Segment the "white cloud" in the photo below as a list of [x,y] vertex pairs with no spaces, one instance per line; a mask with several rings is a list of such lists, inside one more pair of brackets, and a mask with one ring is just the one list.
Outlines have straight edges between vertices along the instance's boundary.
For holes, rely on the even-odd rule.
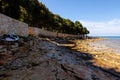
[[83,25],[84,26],[88,28],[89,31],[90,29],[90,35],[120,35],[120,19],[114,19],[109,21],[103,22],[99,22],[89,21],[79,20]]

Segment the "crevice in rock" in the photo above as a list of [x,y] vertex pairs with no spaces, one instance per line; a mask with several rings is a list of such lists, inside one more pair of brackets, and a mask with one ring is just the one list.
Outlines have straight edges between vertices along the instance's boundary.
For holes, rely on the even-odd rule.
[[59,80],[58,75],[58,69],[56,68],[55,72],[55,76],[56,80]]
[[71,70],[66,68],[63,64],[61,64],[61,68],[66,72],[70,71],[70,72],[75,74],[74,71]]
[[11,76],[10,74],[0,74],[0,79],[1,80],[3,80],[1,78],[5,78]]
[[70,72],[75,79],[76,80],[85,80],[76,75],[74,71],[66,68],[65,66],[61,64],[61,68],[67,73],[68,72]]
[[68,71],[61,63],[61,69],[63,69],[66,73]]
[[114,77],[120,78],[120,73],[109,71],[111,70],[105,70],[107,69],[100,68],[101,70],[105,72],[110,74],[111,75],[116,76]]
[[78,80],[85,80],[81,78],[76,75],[74,75],[75,79]]

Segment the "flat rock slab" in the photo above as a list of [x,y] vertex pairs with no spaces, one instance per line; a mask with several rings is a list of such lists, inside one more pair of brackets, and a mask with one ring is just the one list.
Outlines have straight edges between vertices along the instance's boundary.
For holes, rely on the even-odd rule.
[[[115,79],[117,80],[117,77],[108,73],[105,72],[100,69],[89,64],[87,63],[90,63],[89,60],[85,59],[87,55],[80,52],[71,50],[68,48],[64,46],[62,46],[56,42],[51,41],[47,39],[36,39],[36,38],[26,43],[24,43],[24,45],[20,47],[16,47],[19,49],[16,49],[18,52],[15,51],[10,54],[8,54],[12,56],[10,60],[6,61],[6,63],[5,64],[0,66],[0,80],[115,80]],[[13,47],[7,51],[7,52],[10,51]],[[13,54],[14,52],[14,56]]]

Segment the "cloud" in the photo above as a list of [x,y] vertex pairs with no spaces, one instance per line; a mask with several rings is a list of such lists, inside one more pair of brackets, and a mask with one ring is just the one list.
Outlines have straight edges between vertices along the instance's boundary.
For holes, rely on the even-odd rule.
[[87,27],[90,32],[90,35],[102,36],[103,35],[120,35],[120,19],[114,19],[109,21],[103,22],[97,22],[91,21],[79,20],[83,25],[83,26]]

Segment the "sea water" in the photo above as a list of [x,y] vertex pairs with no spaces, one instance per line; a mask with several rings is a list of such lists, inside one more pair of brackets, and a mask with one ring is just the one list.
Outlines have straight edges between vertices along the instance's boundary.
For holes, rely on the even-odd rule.
[[115,52],[120,53],[120,36],[100,36],[101,38],[105,38],[105,39],[98,42],[101,44],[103,44],[113,49],[114,49]]

